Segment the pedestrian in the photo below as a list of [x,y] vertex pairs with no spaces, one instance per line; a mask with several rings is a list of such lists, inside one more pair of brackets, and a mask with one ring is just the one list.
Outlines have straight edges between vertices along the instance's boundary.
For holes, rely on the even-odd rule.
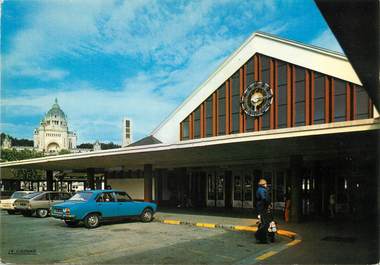
[[111,185],[106,185],[105,189],[107,190],[111,190],[112,189]]
[[270,222],[270,216],[268,212],[269,211],[270,203],[270,199],[268,195],[267,186],[267,181],[264,179],[260,179],[258,183],[258,188],[256,192],[256,207],[260,223],[260,224],[256,233],[255,234],[257,240],[261,243],[268,243],[268,230]]

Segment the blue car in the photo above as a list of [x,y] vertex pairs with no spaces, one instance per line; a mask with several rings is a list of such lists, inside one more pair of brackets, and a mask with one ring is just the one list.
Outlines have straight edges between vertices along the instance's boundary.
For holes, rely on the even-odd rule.
[[82,220],[87,228],[95,228],[99,226],[102,221],[118,218],[131,217],[136,217],[140,218],[142,222],[149,222],[153,220],[153,216],[156,211],[157,207],[155,203],[135,201],[124,191],[120,190],[90,190],[78,192],[68,200],[62,203],[54,205],[51,209],[51,215],[52,217],[64,220],[67,225],[72,226],[76,225]]

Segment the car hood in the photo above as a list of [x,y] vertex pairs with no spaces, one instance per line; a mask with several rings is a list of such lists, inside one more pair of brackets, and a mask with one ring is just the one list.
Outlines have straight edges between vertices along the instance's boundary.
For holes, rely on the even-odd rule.
[[16,198],[12,199],[4,199],[0,200],[0,203],[14,203],[16,200]]

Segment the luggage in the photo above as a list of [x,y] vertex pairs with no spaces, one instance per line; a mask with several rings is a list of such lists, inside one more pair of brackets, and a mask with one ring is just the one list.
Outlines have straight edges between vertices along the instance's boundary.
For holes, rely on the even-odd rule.
[[258,217],[259,220],[258,227],[257,231],[255,233],[255,237],[259,244],[260,243],[268,243],[268,241],[273,242],[275,242],[275,235],[277,232],[277,225],[272,216],[268,214],[264,216],[260,215]]

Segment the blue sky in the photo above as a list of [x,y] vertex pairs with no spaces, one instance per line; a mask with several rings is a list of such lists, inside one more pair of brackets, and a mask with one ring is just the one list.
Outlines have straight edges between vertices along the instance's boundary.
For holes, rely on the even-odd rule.
[[121,123],[124,116],[131,117],[133,124],[133,139],[137,140],[147,135],[163,120],[235,50],[255,31],[262,31],[293,40],[341,52],[341,49],[313,1],[309,0],[290,1],[250,0],[208,0],[196,1],[130,0],[126,1],[116,0],[48,0],[6,0],[2,3],[1,22],[1,62],[2,66],[1,89],[1,130],[15,137],[32,139],[34,129],[57,97],[61,107],[68,116],[70,130],[77,131],[79,143],[100,141],[121,143]]

